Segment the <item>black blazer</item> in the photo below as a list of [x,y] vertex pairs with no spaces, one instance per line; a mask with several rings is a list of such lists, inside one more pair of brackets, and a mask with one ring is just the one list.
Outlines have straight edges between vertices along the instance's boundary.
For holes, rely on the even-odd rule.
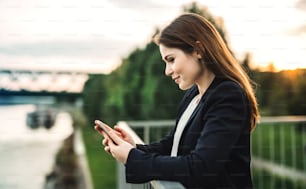
[[[165,180],[181,182],[186,188],[200,188],[213,189],[252,188],[250,168],[250,110],[246,96],[241,87],[233,81],[219,78],[215,78],[201,99],[197,107],[191,116],[185,127],[180,140],[177,157],[170,156],[174,134],[176,127],[170,131],[169,135],[158,142],[145,145],[139,145],[130,151],[126,165],[126,181],[132,183],[141,183],[153,180]],[[194,96],[198,94],[198,88],[195,86],[187,91],[179,107],[176,123]]]

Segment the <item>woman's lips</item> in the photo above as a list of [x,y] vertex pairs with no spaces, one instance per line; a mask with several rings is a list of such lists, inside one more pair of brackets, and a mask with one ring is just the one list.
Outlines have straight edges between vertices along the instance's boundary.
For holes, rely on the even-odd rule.
[[177,84],[179,81],[179,76],[178,77],[174,77],[172,78]]

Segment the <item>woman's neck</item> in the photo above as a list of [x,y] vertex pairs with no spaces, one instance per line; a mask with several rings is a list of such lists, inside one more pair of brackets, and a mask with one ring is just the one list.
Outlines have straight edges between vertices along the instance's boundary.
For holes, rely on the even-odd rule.
[[215,74],[207,70],[202,74],[202,77],[198,80],[200,81],[196,83],[198,88],[199,94],[202,98],[203,95],[206,91],[210,85],[213,81],[215,77]]

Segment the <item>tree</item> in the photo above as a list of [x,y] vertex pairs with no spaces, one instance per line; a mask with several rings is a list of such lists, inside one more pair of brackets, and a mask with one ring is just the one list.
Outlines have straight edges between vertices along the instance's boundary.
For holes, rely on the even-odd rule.
[[287,99],[289,100],[288,105],[289,112],[294,115],[305,115],[306,113],[306,102],[305,98],[306,90],[306,79],[305,81],[306,75],[306,70],[296,70],[296,78],[294,81],[294,86],[292,87],[293,95],[292,95]]
[[102,104],[106,101],[106,97],[105,99],[106,94],[105,87],[105,83],[102,81],[104,80],[106,76],[102,75],[90,75],[89,79],[85,84],[83,91],[83,102],[84,100],[83,110],[85,114],[89,121],[93,121],[94,119],[98,119],[102,113],[100,106]]

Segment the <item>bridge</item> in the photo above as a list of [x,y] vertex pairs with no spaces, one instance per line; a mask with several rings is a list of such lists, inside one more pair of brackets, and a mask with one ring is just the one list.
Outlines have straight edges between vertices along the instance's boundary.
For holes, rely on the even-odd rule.
[[84,85],[88,78],[88,74],[86,73],[65,71],[43,70],[18,70],[0,69],[0,104],[7,103],[15,103],[32,102],[39,101],[39,99],[45,99],[45,100],[49,98],[48,102],[55,101],[50,98],[59,97],[75,101],[80,95],[83,89]]
[[42,94],[71,93],[80,93],[83,89],[84,84],[88,78],[88,74],[86,73],[75,72],[63,71],[44,71],[22,70],[0,70],[0,93],[12,94],[16,95],[21,94]]

